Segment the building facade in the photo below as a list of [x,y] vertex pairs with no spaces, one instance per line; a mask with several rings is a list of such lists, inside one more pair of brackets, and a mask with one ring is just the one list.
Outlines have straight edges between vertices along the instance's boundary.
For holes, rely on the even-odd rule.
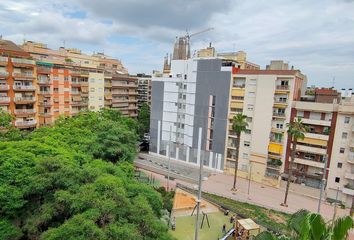
[[139,109],[144,103],[147,103],[150,107],[151,105],[151,91],[152,87],[151,80],[151,75],[139,74],[137,74],[138,82],[138,86],[137,90],[138,94],[138,105]]
[[290,121],[291,115],[291,108],[293,101],[300,100],[302,84],[306,78],[299,70],[258,70],[240,69],[232,75],[233,80],[230,103],[229,126],[227,140],[225,166],[225,171],[229,173],[233,174],[235,166],[236,150],[237,139],[234,132],[232,132],[232,119],[236,114],[241,113],[247,116],[248,128],[245,133],[241,133],[238,172],[239,176],[246,178],[250,176],[252,180],[273,186],[279,186],[281,175],[284,171],[286,155],[286,145],[288,137],[286,130],[286,124]]
[[[111,58],[101,53],[91,55],[83,54],[80,50],[60,48],[59,50],[54,50],[50,49],[44,44],[29,41],[24,43],[21,47],[9,41],[0,40],[0,108],[16,116],[15,126],[21,128],[32,128],[51,124],[61,115],[72,116],[86,110],[97,111],[105,107],[109,108],[113,107],[112,98],[112,77],[127,76],[127,71],[119,60]],[[120,97],[129,99],[130,100],[119,108],[124,115],[135,117],[137,112],[136,95],[137,81],[130,81],[129,91],[120,92]]]
[[201,164],[197,161],[198,135],[199,128],[202,128],[201,147],[205,167],[222,171],[224,168],[224,162],[225,138],[227,131],[228,104],[230,95],[232,65],[224,66],[222,59],[213,58],[207,59],[201,59],[196,58],[185,60],[172,60],[170,73],[161,77],[153,76],[152,81],[152,90],[150,129],[150,154],[168,157],[169,156],[173,159],[196,165]]
[[327,188],[327,197],[335,200],[338,191],[338,200],[340,201],[348,207],[354,207],[354,131],[354,95],[351,94],[344,97],[339,105],[338,110],[337,123],[335,128],[335,132],[332,150],[332,154],[331,165],[329,169]]

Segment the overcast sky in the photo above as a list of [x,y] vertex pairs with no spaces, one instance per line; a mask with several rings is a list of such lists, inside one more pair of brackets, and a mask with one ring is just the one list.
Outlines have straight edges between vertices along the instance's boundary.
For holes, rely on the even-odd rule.
[[336,88],[354,88],[354,0],[242,0],[90,0],[0,0],[0,34],[5,38],[20,44],[24,39],[47,43],[48,47],[56,49],[64,44],[69,48],[79,48],[90,54],[98,51],[120,59],[131,73],[151,73],[152,69],[161,70],[164,55],[172,50],[175,37],[185,34],[186,28],[191,33],[211,27],[215,30],[192,37],[192,50],[206,47],[211,41],[219,52],[243,50],[247,52],[248,60],[260,64],[263,69],[269,61],[281,59],[299,69],[308,76],[309,84],[326,87],[331,86],[334,78]]

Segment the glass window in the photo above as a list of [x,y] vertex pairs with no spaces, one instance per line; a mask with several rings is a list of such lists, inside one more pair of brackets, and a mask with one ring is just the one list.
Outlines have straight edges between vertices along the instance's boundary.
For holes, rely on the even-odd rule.
[[339,177],[335,177],[335,181],[336,183],[340,183],[340,178]]
[[340,148],[340,153],[344,153],[345,152],[345,148]]
[[347,132],[343,132],[342,135],[342,139],[347,139],[348,133]]
[[342,168],[342,163],[337,163],[337,168]]
[[350,117],[345,117],[344,119],[344,123],[347,124],[350,122]]

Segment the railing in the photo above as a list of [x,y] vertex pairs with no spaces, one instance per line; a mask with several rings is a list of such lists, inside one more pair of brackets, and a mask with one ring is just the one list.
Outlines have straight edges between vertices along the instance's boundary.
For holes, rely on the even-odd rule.
[[283,143],[283,139],[279,139],[271,137],[270,140],[271,142],[276,143],[282,144]]
[[274,103],[283,104],[287,104],[288,102],[286,98],[286,100],[274,99]]
[[37,72],[45,73],[49,73],[48,74],[51,72],[51,68],[47,67],[38,67],[37,70]]
[[36,87],[35,86],[25,85],[14,85],[13,88],[17,90],[36,90]]
[[80,94],[82,92],[76,91],[71,91],[71,94]]
[[0,62],[6,62],[7,63],[8,62],[8,58],[6,57],[0,56]]
[[9,85],[5,84],[6,85],[0,85],[0,90],[9,90]]
[[40,94],[51,94],[51,92],[47,90],[43,90],[38,93]]
[[50,116],[53,115],[49,112],[39,112],[39,115],[42,116]]
[[275,112],[273,112],[273,116],[284,117],[285,117],[285,113]]
[[15,97],[14,101],[16,102],[21,101],[34,101],[37,99],[34,97]]
[[36,110],[34,109],[15,109],[14,112],[16,114],[31,114],[36,113]]
[[233,84],[233,87],[236,88],[245,88],[245,84]]
[[13,63],[26,64],[34,65],[35,63],[35,61],[33,60],[26,59],[16,58],[12,58],[11,60]]
[[39,103],[38,101],[39,105],[47,106],[51,106],[53,104],[49,102],[39,101]]
[[7,72],[0,72],[0,77],[5,77],[9,76],[9,73]]
[[12,74],[15,78],[18,77],[29,77],[33,78],[34,76],[33,72],[24,72],[16,73],[18,72],[13,72]]
[[25,126],[29,126],[36,125],[37,121],[36,123],[36,120],[32,120],[30,121],[17,121],[15,122],[15,126],[20,127]]
[[8,97],[0,97],[0,102],[7,102],[5,103],[10,102],[10,98]]
[[278,90],[289,90],[289,85],[277,85],[276,88]]

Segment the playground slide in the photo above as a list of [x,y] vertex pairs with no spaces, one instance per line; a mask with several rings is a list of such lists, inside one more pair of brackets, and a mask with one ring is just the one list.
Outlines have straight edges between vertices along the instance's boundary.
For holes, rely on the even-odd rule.
[[228,231],[230,232],[225,233],[227,234],[218,240],[225,240],[229,237],[232,236],[232,235],[235,230],[234,228],[233,228]]

